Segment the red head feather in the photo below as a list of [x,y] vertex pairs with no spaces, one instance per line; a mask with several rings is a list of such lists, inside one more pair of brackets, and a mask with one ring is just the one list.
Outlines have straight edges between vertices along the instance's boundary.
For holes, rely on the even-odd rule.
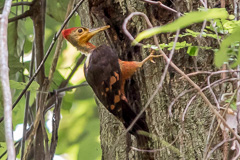
[[72,34],[70,33],[78,27],[74,27],[72,28],[66,29],[62,31],[62,34],[65,39],[67,39],[67,36],[70,34]]

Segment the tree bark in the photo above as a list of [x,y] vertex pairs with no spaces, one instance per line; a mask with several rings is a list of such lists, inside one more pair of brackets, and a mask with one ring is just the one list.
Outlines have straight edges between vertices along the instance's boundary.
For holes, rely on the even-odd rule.
[[[188,109],[184,122],[181,122],[182,114],[188,102],[195,93],[188,94],[179,100],[172,108],[173,117],[169,117],[168,110],[169,104],[183,91],[192,87],[185,80],[179,80],[180,75],[175,72],[171,67],[169,71],[165,79],[163,89],[155,97],[146,111],[145,115],[151,133],[154,137],[151,143],[151,149],[160,149],[160,151],[153,152],[155,159],[202,159],[209,129],[213,116],[211,112],[203,102],[201,98],[197,98]],[[102,33],[93,38],[92,43],[97,46],[103,44],[107,44],[116,50],[119,56],[123,60],[135,60],[140,61],[150,54],[149,50],[138,47],[131,46],[131,42],[123,32],[122,27],[123,22],[126,17],[133,12],[138,11],[147,14],[154,26],[158,26],[166,24],[176,19],[176,15],[169,11],[159,7],[136,0],[90,0],[85,2],[78,11],[81,18],[81,25],[89,28],[109,25],[112,27],[104,33]],[[99,103],[99,115],[101,123],[101,128],[100,132],[101,136],[102,159],[142,159],[142,152],[131,150],[131,146],[138,148],[135,137],[128,135],[123,138],[117,139],[123,133],[124,129],[123,125]],[[126,84],[126,94],[129,101],[135,111],[139,113],[155,90],[160,80],[165,64],[162,59],[156,59],[155,64],[148,62],[140,69],[134,75]],[[176,51],[172,61],[186,73],[194,72],[197,67],[203,70],[214,69],[212,64],[213,56],[213,52],[200,51],[198,56],[195,60],[187,54],[185,49]],[[161,0],[162,3],[183,13],[195,10],[201,5],[199,1],[177,0],[173,1],[167,0]],[[143,18],[139,17],[134,17],[129,23],[127,28],[134,37],[147,27]],[[160,43],[169,43],[174,40],[170,38],[176,33],[159,34]],[[202,41],[194,42],[196,39],[186,38],[180,40],[186,40],[191,43],[196,43],[196,45],[214,45],[212,41],[207,39],[203,43]],[[206,78],[205,76],[195,76],[193,80],[198,84],[203,83]],[[221,159],[222,155],[219,150],[213,153],[214,159]],[[201,24],[199,25],[193,25],[194,30],[201,31]],[[145,44],[154,44],[152,39],[142,41]],[[221,136],[219,133],[212,144],[216,144]],[[115,142],[118,145],[114,146]]]

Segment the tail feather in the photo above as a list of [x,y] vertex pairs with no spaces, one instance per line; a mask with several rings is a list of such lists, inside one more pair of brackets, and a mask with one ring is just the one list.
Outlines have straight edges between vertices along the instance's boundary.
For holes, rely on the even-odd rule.
[[[133,126],[130,130],[129,133],[130,133],[136,137],[137,145],[139,149],[148,150],[150,150],[150,146],[149,148],[151,138],[147,135],[140,132],[138,131],[143,131],[149,133],[149,129],[146,122],[144,117],[140,117]],[[126,129],[127,128],[128,128],[136,117],[137,115],[130,107],[128,103],[126,101],[122,106],[123,113],[122,117],[124,121],[123,123]],[[140,159],[154,160],[154,154],[149,152],[143,152],[141,156],[142,158]]]
[[[127,102],[126,101],[122,101],[122,115],[123,123],[126,129],[127,128],[128,128],[136,117],[137,115],[131,108]],[[145,120],[145,118],[141,117],[140,117],[133,126],[130,130],[129,133],[130,133],[136,136],[140,134],[136,133],[139,131],[141,131],[149,132],[149,129]]]

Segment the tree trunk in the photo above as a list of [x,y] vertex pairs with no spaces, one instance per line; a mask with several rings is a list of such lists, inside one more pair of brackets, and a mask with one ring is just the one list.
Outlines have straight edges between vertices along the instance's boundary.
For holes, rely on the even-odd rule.
[[[170,67],[169,71],[165,79],[162,90],[155,97],[146,111],[145,115],[150,131],[154,138],[151,143],[151,149],[157,151],[153,152],[155,159],[202,159],[206,145],[207,136],[213,116],[210,110],[203,102],[201,98],[197,98],[188,109],[184,122],[181,121],[183,112],[187,104],[195,93],[187,94],[174,105],[172,110],[173,118],[168,115],[168,107],[173,100],[182,92],[191,88],[188,82],[183,80],[179,80],[180,76]],[[92,43],[97,46],[103,44],[107,44],[116,50],[119,56],[123,60],[135,60],[140,61],[150,54],[148,49],[131,46],[131,42],[123,32],[122,25],[125,18],[131,13],[136,11],[146,13],[153,25],[158,26],[166,24],[176,19],[176,15],[169,11],[155,5],[148,4],[138,0],[90,0],[84,2],[78,11],[81,18],[82,26],[89,27],[97,27],[110,24],[111,28],[93,38]],[[123,133],[124,129],[123,125],[99,103],[99,115],[101,123],[101,137],[102,159],[142,159],[142,152],[133,150],[131,146],[138,148],[135,137],[129,135],[122,137],[118,137]],[[126,96],[136,112],[139,112],[144,106],[159,84],[161,76],[165,66],[165,61],[160,58],[155,60],[155,64],[148,62],[140,69],[134,75],[126,84]],[[200,51],[198,56],[195,60],[187,54],[185,48],[177,52],[176,50],[173,62],[186,73],[194,72],[197,67],[203,70],[212,69],[213,52],[208,53]],[[201,5],[199,1],[175,0],[176,1],[162,0],[162,3],[183,13],[195,10]],[[133,36],[135,36],[142,31],[147,28],[145,20],[141,17],[134,17],[128,24],[128,29]],[[159,34],[160,43],[169,43],[174,40],[170,38],[176,33]],[[193,80],[199,85],[207,78],[203,76],[195,76]],[[198,46],[204,42],[194,42],[195,39],[187,38],[178,40],[181,41],[187,40],[190,43],[194,43]],[[213,153],[214,159],[221,159],[222,155],[219,150]],[[148,40],[143,41],[144,44],[154,44],[152,38]],[[201,24],[193,26],[195,30],[201,31]],[[205,39],[204,44],[212,44],[211,40]],[[216,144],[220,136],[219,132],[213,143]],[[170,53],[166,49],[165,53]]]

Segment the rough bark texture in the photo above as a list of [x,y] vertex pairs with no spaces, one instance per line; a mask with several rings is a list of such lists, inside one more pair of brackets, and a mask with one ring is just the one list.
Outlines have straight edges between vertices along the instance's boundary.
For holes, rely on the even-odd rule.
[[[188,111],[184,122],[180,120],[187,103],[194,94],[188,95],[182,98],[173,108],[173,116],[171,119],[168,114],[168,106],[176,96],[185,90],[191,88],[187,82],[179,79],[180,75],[176,73],[173,69],[169,68],[169,71],[165,80],[162,91],[158,93],[148,108],[145,115],[149,126],[150,132],[156,137],[151,143],[153,149],[162,149],[154,153],[155,159],[201,159],[203,155],[205,145],[208,132],[213,116],[211,112],[200,98],[196,99],[190,107]],[[149,54],[149,50],[136,47],[132,47],[128,38],[123,34],[122,25],[125,18],[131,13],[137,11],[147,14],[154,26],[163,25],[172,21],[176,18],[174,14],[157,6],[150,5],[138,0],[90,0],[84,2],[79,11],[82,25],[90,28],[102,26],[107,24],[112,27],[105,32],[93,38],[92,43],[97,46],[104,43],[109,45],[117,51],[121,60],[141,60]],[[130,146],[138,147],[134,138],[129,135],[125,136],[118,141],[116,146],[113,146],[118,138],[124,130],[123,125],[103,107],[99,104],[99,115],[101,123],[101,133],[102,159],[142,159],[142,152],[133,151]],[[165,62],[161,59],[157,59],[155,65],[149,62],[144,65],[126,84],[127,97],[135,110],[140,111],[154,91],[160,80],[161,74],[164,68]],[[187,55],[185,50],[181,50],[173,57],[173,62],[182,69],[185,73],[194,72],[197,67],[203,70],[212,69],[213,53],[208,53],[201,51],[194,64],[193,58]],[[162,0],[162,3],[183,13],[195,10],[200,6],[200,1],[178,0],[171,1],[169,0]],[[140,32],[146,28],[146,24],[142,17],[134,17],[128,25],[128,29],[134,37]],[[168,43],[174,40],[169,38],[173,34],[162,34],[158,36],[162,43]],[[194,81],[200,85],[206,77],[200,76],[195,76]],[[197,45],[201,43],[212,45],[212,41],[194,42],[190,39],[185,39]],[[213,155],[214,159],[221,159],[222,155],[217,150]],[[202,24],[191,26],[196,30],[200,31]],[[149,43],[153,44],[152,39],[143,41],[145,44]],[[213,1],[208,5],[213,6]],[[172,143],[172,147],[168,146]],[[217,144],[217,141],[212,143]]]

